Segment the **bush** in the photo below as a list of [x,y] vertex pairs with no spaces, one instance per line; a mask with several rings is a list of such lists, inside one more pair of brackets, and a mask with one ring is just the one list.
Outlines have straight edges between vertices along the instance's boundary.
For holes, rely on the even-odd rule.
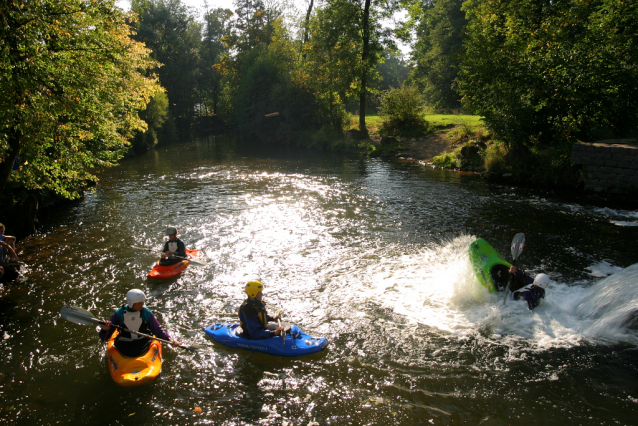
[[507,158],[508,151],[507,147],[503,144],[499,142],[496,142],[489,145],[486,149],[484,153],[484,165],[486,172],[491,173],[504,173],[508,171]]
[[429,129],[427,121],[423,118],[424,112],[424,107],[422,101],[422,96],[416,87],[402,85],[401,88],[388,90],[382,97],[379,110],[382,120],[378,130],[380,134],[399,136],[412,136],[427,133]]

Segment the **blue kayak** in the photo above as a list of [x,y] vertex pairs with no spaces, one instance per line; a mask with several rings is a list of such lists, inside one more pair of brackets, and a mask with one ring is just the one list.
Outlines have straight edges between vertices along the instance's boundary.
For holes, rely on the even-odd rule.
[[217,342],[227,346],[272,354],[272,355],[291,356],[297,356],[306,355],[318,352],[325,348],[328,344],[327,338],[316,338],[307,334],[295,325],[291,325],[290,329],[286,334],[285,343],[280,336],[263,339],[247,339],[236,334],[236,331],[239,327],[239,323],[215,323],[203,329],[205,333]]

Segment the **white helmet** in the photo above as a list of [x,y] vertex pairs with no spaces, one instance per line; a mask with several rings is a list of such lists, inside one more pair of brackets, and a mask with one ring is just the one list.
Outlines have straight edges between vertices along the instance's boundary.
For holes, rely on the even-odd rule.
[[547,288],[550,282],[550,280],[549,276],[543,273],[541,273],[536,276],[534,280],[534,284],[542,288]]
[[127,293],[126,298],[128,306],[128,307],[132,309],[134,304],[137,303],[146,301],[145,300],[145,294],[141,291],[143,290],[136,289],[132,289]]

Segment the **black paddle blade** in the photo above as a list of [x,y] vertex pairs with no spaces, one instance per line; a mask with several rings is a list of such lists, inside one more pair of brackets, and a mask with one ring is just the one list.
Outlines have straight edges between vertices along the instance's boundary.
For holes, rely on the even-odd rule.
[[81,308],[69,306],[63,306],[60,311],[60,316],[64,319],[77,324],[82,325],[88,325],[99,324],[102,322],[92,316],[94,315],[90,312]]

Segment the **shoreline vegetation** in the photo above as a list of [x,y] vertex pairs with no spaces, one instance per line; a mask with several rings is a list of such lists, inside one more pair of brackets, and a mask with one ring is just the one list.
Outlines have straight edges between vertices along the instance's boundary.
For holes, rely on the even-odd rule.
[[[9,1],[0,6],[4,25],[0,27],[0,123],[0,219],[18,239],[37,231],[39,218],[55,207],[82,198],[85,190],[96,184],[101,169],[116,166],[124,156],[141,155],[156,147],[192,140],[194,136],[228,133],[263,144],[293,145],[432,164],[442,168],[480,173],[488,182],[583,193],[583,168],[571,164],[571,148],[580,141],[619,139],[635,141],[638,134],[638,48],[638,9],[633,2],[568,0],[562,3],[505,5],[471,0],[397,4],[410,18],[389,32],[383,25],[392,12],[379,2],[334,0],[313,4],[290,21],[287,6],[279,2],[235,0],[235,9],[208,9],[200,16],[178,0],[131,0],[129,10],[120,9],[114,1],[51,0],[45,3]],[[585,194],[583,199],[636,199],[636,187],[627,185],[631,194]],[[405,59],[394,44],[397,39],[413,42],[410,57]],[[439,115],[440,111],[463,111],[473,115]]]
[[[479,116],[464,114],[425,114],[426,127],[411,130],[407,135],[390,136],[381,134],[378,130],[383,127],[384,116],[376,115],[366,115],[368,137],[361,137],[358,127],[359,116],[352,115],[343,138],[326,143],[314,142],[302,147],[309,149],[328,149],[345,152],[352,151],[364,156],[404,162],[412,162],[435,168],[479,174],[490,183],[514,186],[536,190],[562,198],[597,205],[624,208],[634,208],[638,205],[634,194],[614,194],[585,192],[582,187],[578,170],[568,167],[558,174],[543,176],[533,175],[526,179],[516,179],[513,173],[508,173],[508,168],[522,168],[520,161],[530,160],[523,158],[508,159],[507,150],[492,137]],[[52,213],[66,208],[82,200],[85,192],[97,184],[93,182],[77,189],[82,194],[79,199],[69,200],[50,191],[27,191],[9,184],[2,194],[3,201],[0,211],[4,221],[10,225],[13,233],[21,239],[37,232],[41,222],[45,222]],[[217,122],[218,134],[235,133],[222,122]],[[143,155],[148,151],[136,152],[133,146],[129,155]],[[326,135],[319,135],[325,141]],[[212,128],[206,128],[202,134]]]

